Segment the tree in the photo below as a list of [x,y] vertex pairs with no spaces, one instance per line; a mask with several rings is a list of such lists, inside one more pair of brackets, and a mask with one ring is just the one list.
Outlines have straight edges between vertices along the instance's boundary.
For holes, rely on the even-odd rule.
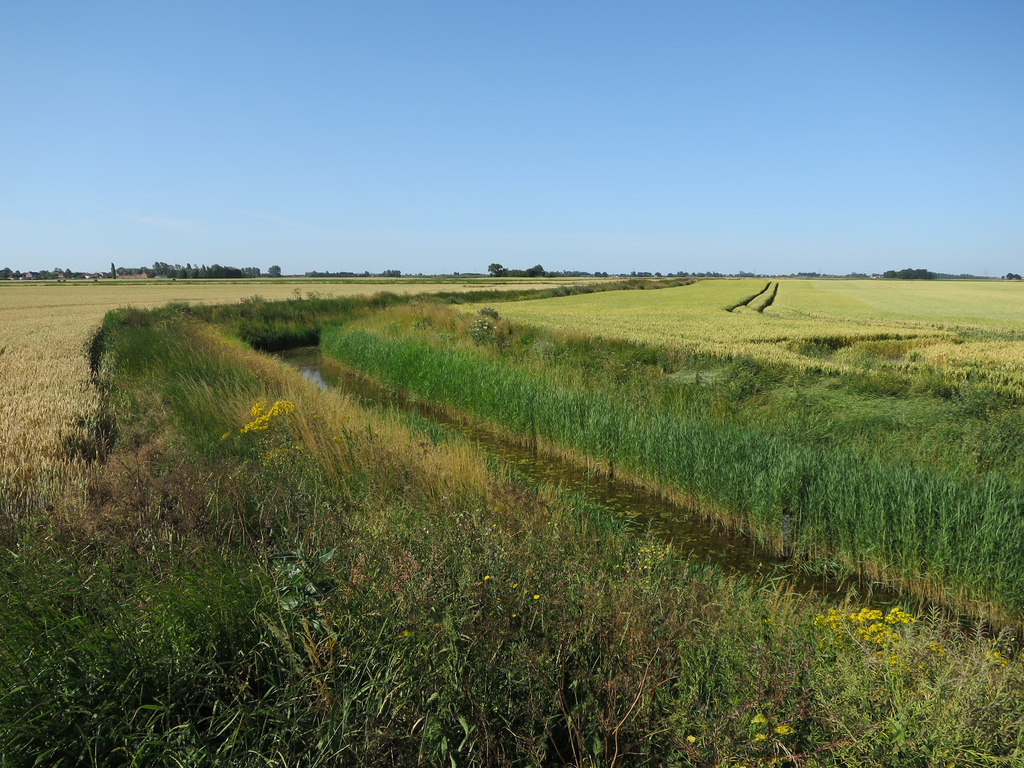
[[110,266],[110,272],[111,278],[117,278],[117,274],[115,266],[113,262],[112,262]]
[[271,265],[268,270],[268,275],[271,277],[278,278],[282,276],[282,271],[280,266],[276,265]]
[[882,274],[884,278],[895,279],[914,280],[931,279],[935,279],[935,274],[923,268],[919,269],[906,268],[898,271],[894,270],[888,270]]
[[538,277],[543,276],[546,274],[544,269],[542,265],[539,264],[526,270],[525,275],[528,277]]
[[507,269],[499,263],[493,263],[489,265],[488,270],[489,274],[494,277],[501,277],[507,275]]

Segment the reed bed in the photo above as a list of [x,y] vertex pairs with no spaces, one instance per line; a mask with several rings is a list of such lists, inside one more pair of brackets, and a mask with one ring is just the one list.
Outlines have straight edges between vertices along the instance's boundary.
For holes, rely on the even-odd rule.
[[[392,328],[382,334],[338,328],[325,330],[321,342],[324,352],[385,382],[390,386],[447,405],[502,426],[528,441],[540,438],[683,493],[775,547],[806,555],[831,555],[874,577],[903,580],[921,593],[954,604],[973,602],[1003,616],[1020,617],[1024,611],[1024,580],[1018,543],[1024,535],[1024,489],[1016,479],[995,471],[976,473],[935,467],[836,442],[827,446],[802,439],[798,431],[776,429],[772,422],[740,423],[697,408],[683,408],[652,396],[650,388],[612,387],[602,373],[568,379],[550,366],[526,366],[482,350],[406,335]],[[784,542],[784,518],[794,540]]]

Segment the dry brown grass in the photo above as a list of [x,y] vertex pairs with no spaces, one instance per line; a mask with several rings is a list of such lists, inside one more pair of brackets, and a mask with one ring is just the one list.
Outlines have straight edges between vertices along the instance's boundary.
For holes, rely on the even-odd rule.
[[[315,383],[296,375],[292,367],[272,355],[251,351],[236,341],[224,338],[214,329],[201,336],[221,358],[256,371],[265,388],[255,399],[265,409],[277,400],[286,400],[296,407],[287,417],[294,446],[308,456],[316,457],[326,472],[372,476],[376,485],[402,487],[408,499],[421,494],[436,494],[438,498],[479,496],[488,485],[489,477],[479,450],[464,442],[435,445],[422,436],[412,432],[396,418],[362,409],[354,397],[337,390],[323,392]],[[239,427],[252,420],[253,393],[247,392],[226,399],[222,393],[213,394],[204,383],[196,383],[193,399],[210,398],[213,409],[235,414],[234,421]],[[271,451],[263,457],[270,463],[282,460],[276,452]],[[249,433],[250,440],[259,438]],[[384,478],[390,472],[396,476]]]
[[[115,280],[70,282],[0,283],[0,508],[0,513],[52,507],[73,508],[83,501],[87,485],[86,460],[68,447],[87,439],[88,426],[98,418],[99,395],[91,383],[85,345],[108,310],[126,306],[149,308],[177,301],[201,304],[234,303],[257,294],[271,301],[313,293],[323,296],[368,295],[385,290],[398,293],[471,290],[495,286],[494,281],[410,282],[303,280],[281,280],[192,282],[160,280],[144,281]],[[544,288],[558,283],[506,282],[499,287]]]

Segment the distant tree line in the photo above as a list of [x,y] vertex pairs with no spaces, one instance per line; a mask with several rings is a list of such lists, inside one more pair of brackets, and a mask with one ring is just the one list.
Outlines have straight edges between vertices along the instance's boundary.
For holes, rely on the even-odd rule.
[[162,262],[156,262],[150,267],[116,267],[112,262],[109,271],[98,272],[82,272],[56,267],[51,270],[28,271],[24,272],[6,267],[0,270],[0,280],[40,279],[82,279],[102,277],[110,278],[125,277],[157,277],[179,279],[209,279],[228,278],[233,279],[256,278],[263,276],[281,277],[281,267],[276,265],[271,266],[265,274],[257,267],[246,267],[240,268],[215,264],[211,265],[173,265]]
[[542,277],[548,275],[541,264],[539,264],[526,270],[518,269],[509,269],[498,263],[491,263],[488,268],[488,273],[494,277]]
[[[607,277],[611,276],[648,278],[653,277],[690,277],[691,273],[682,271],[664,274],[660,272],[638,271],[632,271],[628,273],[609,273],[605,271],[596,271],[592,272],[576,270],[567,270],[555,271],[545,270],[543,266],[539,264],[527,269],[509,269],[498,263],[491,263],[488,268],[488,274],[493,277],[550,277],[554,278],[575,277]],[[701,273],[693,273],[693,276],[708,277],[722,277],[722,273],[712,272],[703,272]]]
[[883,273],[883,278],[911,280],[925,280],[936,279],[936,274],[926,269],[915,269],[907,268],[900,270],[888,270]]
[[[157,261],[149,268],[117,268],[117,275],[139,274],[144,272],[151,277],[163,277],[179,279],[191,279],[256,278],[264,276],[259,267],[243,267],[223,266],[218,264],[193,266],[189,263],[183,266],[179,264],[170,264]],[[274,266],[267,274],[273,276]],[[276,276],[280,276],[280,268],[278,267]]]
[[349,278],[356,277],[374,277],[395,278],[403,276],[401,270],[395,269],[388,269],[378,273],[373,273],[366,271],[359,273],[348,271],[308,271],[303,274],[307,277]]
[[[273,265],[264,273],[257,267],[238,267],[214,265],[171,264],[157,261],[150,267],[116,267],[112,263],[108,272],[82,272],[59,268],[24,272],[6,267],[0,269],[0,280],[36,279],[40,280],[133,277],[156,277],[178,279],[241,279],[282,276],[281,266]],[[714,278],[732,276],[715,271],[693,272],[680,271],[667,273],[643,271],[635,271],[609,274],[605,271],[560,270],[551,271],[538,264],[528,269],[510,269],[493,262],[488,268],[488,274],[493,277],[542,277],[557,278],[580,277],[703,277]],[[985,276],[964,273],[958,274],[934,273],[928,269],[889,270],[881,274],[883,278],[916,280],[991,279]],[[304,276],[339,278],[370,277],[396,278],[403,276],[400,269],[386,269],[381,272],[323,271],[307,271]],[[829,277],[834,276],[817,272],[798,272],[794,276],[806,278]],[[1022,280],[1021,274],[1010,272],[999,279],[1008,280]],[[856,278],[868,278],[867,273],[851,272],[845,277]],[[743,277],[762,276],[752,272],[740,271],[734,276]],[[480,273],[463,273],[468,277]]]
[[80,272],[75,272],[69,269],[54,268],[53,270],[44,270],[24,272],[6,267],[0,269],[0,280],[14,280],[27,279],[30,277],[34,279],[82,279],[90,276],[89,274]]
[[309,277],[341,278],[358,277],[369,277],[372,275],[367,271],[362,273],[358,273],[347,271],[318,271],[317,270],[304,272],[304,276]]

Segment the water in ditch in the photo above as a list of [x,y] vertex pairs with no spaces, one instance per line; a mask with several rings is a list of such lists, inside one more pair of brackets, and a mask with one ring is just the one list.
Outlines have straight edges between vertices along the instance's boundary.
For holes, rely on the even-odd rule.
[[757,546],[751,539],[730,532],[701,516],[698,512],[602,472],[590,471],[574,463],[515,441],[503,438],[491,430],[430,403],[390,391],[369,378],[349,369],[322,355],[316,346],[279,352],[279,357],[322,388],[341,390],[357,399],[365,407],[401,410],[458,432],[466,439],[533,482],[558,486],[570,493],[577,493],[609,510],[639,529],[648,530],[692,558],[709,561],[728,571],[765,580],[783,581],[798,592],[813,593],[830,602],[839,602],[849,597],[859,604],[868,604],[881,608],[898,603],[905,607],[916,606],[918,602],[882,586],[811,575],[788,560]]

